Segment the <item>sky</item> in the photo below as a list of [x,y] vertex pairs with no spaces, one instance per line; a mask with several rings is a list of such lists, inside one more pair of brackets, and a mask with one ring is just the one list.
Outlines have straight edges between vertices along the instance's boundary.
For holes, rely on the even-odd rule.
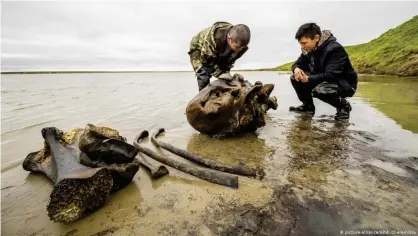
[[296,59],[300,53],[300,47],[294,37],[298,27],[303,23],[316,22],[321,28],[330,30],[342,45],[353,45],[367,42],[377,37],[386,31],[399,25],[418,14],[418,1],[400,2],[373,1],[369,2],[269,1],[102,1],[46,1],[1,1],[1,71],[103,70],[107,71],[122,70],[170,70],[192,71],[190,60],[187,54],[192,37],[217,21],[226,21],[236,25],[240,23],[248,25],[251,31],[251,39],[247,53],[235,63],[235,69],[271,68]]

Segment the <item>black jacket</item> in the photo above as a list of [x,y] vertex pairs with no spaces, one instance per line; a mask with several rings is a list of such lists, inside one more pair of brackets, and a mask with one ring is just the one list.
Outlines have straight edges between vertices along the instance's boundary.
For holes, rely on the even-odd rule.
[[345,84],[344,81],[338,81],[341,80],[345,80],[352,88],[357,89],[357,74],[354,69],[344,48],[337,42],[335,37],[331,35],[331,36],[313,51],[305,55],[302,53],[292,67],[292,72],[297,67],[310,74],[309,76],[309,80],[326,81],[333,81]]

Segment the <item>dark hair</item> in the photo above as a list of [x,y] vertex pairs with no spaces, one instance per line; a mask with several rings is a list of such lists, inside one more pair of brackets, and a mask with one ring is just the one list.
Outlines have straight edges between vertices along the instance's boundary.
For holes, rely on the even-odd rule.
[[234,25],[229,31],[229,35],[231,38],[232,42],[239,44],[241,46],[245,46],[249,44],[251,36],[250,30],[248,26],[243,24],[236,24],[238,25]]
[[321,30],[319,26],[315,23],[306,23],[302,25],[301,25],[296,33],[295,38],[295,39],[299,40],[303,37],[308,37],[311,39],[312,39],[316,36],[314,35],[321,35]]

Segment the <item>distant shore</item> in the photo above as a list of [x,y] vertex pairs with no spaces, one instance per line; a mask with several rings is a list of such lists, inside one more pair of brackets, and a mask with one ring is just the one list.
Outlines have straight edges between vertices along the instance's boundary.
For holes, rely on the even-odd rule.
[[[169,71],[15,71],[1,72],[1,74],[67,74],[86,73],[168,73],[189,72],[193,72],[192,70],[188,71],[171,71],[167,70]],[[231,72],[246,71],[259,71],[259,69],[244,69],[240,70],[234,70]]]
[[[15,72],[1,72],[1,74],[74,74],[95,73],[169,73],[190,72],[194,72],[192,71],[17,71]],[[244,69],[240,70],[235,70],[231,72],[276,72],[280,74],[290,74],[293,72],[286,70],[282,70],[284,71],[279,70],[259,69]],[[358,76],[391,76],[405,78],[418,78],[418,76],[389,75],[369,74],[358,74]]]
[[[86,73],[166,73],[187,72],[194,72],[191,70],[189,71],[15,71],[1,72],[1,74],[67,74]],[[232,74],[234,72],[241,72],[246,71],[244,72],[261,71],[265,71],[262,69],[244,69],[240,70],[232,70]],[[285,72],[284,70],[283,73]]]
[[185,72],[193,72],[191,71],[13,71],[11,72],[1,72],[1,74],[62,74],[81,73],[162,73]]

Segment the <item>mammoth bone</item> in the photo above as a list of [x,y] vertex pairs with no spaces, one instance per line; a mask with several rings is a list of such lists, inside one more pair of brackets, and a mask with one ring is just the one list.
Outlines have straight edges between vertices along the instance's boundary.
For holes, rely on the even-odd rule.
[[50,219],[56,222],[62,222],[66,223],[75,221],[81,218],[90,212],[94,211],[103,206],[111,192],[116,192],[130,183],[137,172],[140,164],[135,158],[138,152],[136,148],[125,142],[126,138],[119,136],[118,131],[105,127],[100,127],[90,124],[84,129],[77,129],[65,134],[60,130],[54,127],[43,128],[41,132],[45,142],[44,148],[39,151],[28,154],[23,163],[23,168],[28,171],[39,172],[44,173],[54,184],[47,208],[48,215]]
[[[80,162],[85,165],[92,167],[97,167],[106,166],[110,163],[128,162],[132,161],[143,166],[150,171],[152,178],[156,179],[168,174],[169,172],[167,168],[163,165],[159,165],[157,166],[148,161],[147,158],[143,157],[139,159],[134,159],[138,153],[138,149],[132,145],[126,142],[126,138],[119,136],[116,131],[106,127],[97,127],[90,124],[86,127],[88,127],[79,141],[79,146],[83,153],[80,158]],[[122,175],[121,181],[126,180],[130,180],[126,184],[130,182],[132,178],[126,178]],[[112,164],[111,167],[117,168],[121,164]],[[114,174],[117,175],[118,171]]]
[[197,94],[188,104],[186,108],[186,114],[188,122],[193,128],[202,133],[212,136],[227,136],[242,132],[252,132],[265,125],[264,114],[270,109],[276,110],[278,106],[276,96],[269,97],[274,88],[274,84],[267,84],[263,85],[259,80],[254,85],[249,82],[240,74],[234,74],[231,80],[225,80],[221,79],[215,80]]
[[148,137],[149,135],[148,131],[144,130],[134,139],[133,143],[136,148],[142,153],[143,153],[157,161],[186,173],[190,174],[201,179],[214,183],[226,186],[233,188],[238,188],[238,177],[224,173],[208,169],[197,167],[187,163],[183,163],[178,161],[159,154],[139,144],[142,140]]
[[265,174],[262,169],[256,169],[250,168],[243,166],[231,166],[201,157],[198,155],[178,148],[162,141],[158,141],[157,137],[166,131],[162,128],[161,128],[151,137],[151,141],[155,146],[160,147],[169,151],[188,160],[209,168],[224,172],[246,176],[263,178]]

